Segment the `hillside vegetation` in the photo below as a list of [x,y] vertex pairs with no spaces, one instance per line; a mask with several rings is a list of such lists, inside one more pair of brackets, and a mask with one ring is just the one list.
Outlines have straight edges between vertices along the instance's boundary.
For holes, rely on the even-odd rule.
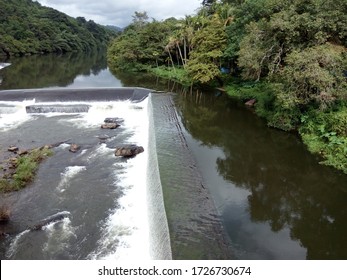
[[224,86],[230,95],[244,101],[251,99],[256,99],[255,111],[261,116],[265,118],[270,126],[289,131],[298,131],[309,150],[320,155],[324,164],[330,165],[347,173],[347,51],[347,0],[204,0],[197,14],[187,16],[183,19],[168,19],[164,21],[150,21],[146,12],[136,12],[133,18],[133,23],[125,29],[121,36],[115,39],[108,50],[108,60],[111,68],[124,70],[144,70],[153,72],[157,75],[177,80],[188,85],[212,84],[218,86]]
[[91,20],[87,21],[84,17],[72,18],[65,14],[51,8],[45,7],[38,3],[30,0],[0,0],[0,56],[18,56],[30,54],[52,53],[57,52],[61,53],[73,51],[87,51],[98,48],[106,47],[109,41],[117,33],[98,24]]

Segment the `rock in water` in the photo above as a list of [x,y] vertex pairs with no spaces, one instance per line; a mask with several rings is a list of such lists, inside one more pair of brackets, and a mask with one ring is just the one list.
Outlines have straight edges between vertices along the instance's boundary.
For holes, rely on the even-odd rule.
[[107,123],[116,123],[120,122],[121,119],[117,118],[105,118],[104,122]]
[[28,230],[35,231],[42,230],[44,226],[45,226],[51,223],[55,222],[60,221],[69,216],[70,213],[65,211],[64,212],[58,213],[51,216],[41,221],[33,226],[27,228],[30,229]]
[[118,127],[119,125],[116,123],[105,123],[101,125],[101,128],[104,129],[114,129]]
[[127,146],[117,147],[115,151],[115,156],[130,157],[132,157],[140,153],[144,152],[144,148],[142,146],[132,145],[125,145]]
[[19,149],[18,147],[11,145],[8,149],[9,153],[10,152],[16,153]]
[[255,105],[256,101],[256,99],[252,99],[248,100],[245,104],[246,106],[253,107]]
[[71,144],[69,150],[71,152],[76,153],[80,148],[80,146],[76,144]]

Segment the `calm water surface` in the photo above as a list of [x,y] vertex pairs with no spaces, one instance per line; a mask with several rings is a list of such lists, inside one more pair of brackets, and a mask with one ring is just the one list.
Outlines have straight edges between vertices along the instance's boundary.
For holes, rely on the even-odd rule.
[[318,164],[319,159],[309,154],[296,135],[286,133],[273,129],[267,128],[263,121],[255,117],[252,112],[240,107],[225,96],[204,95],[197,103],[195,96],[178,95],[176,104],[186,131],[188,141],[220,213],[237,257],[243,259],[347,259],[347,209],[346,205],[347,193],[347,176],[327,167]]
[[[270,128],[251,111],[222,94],[205,91],[201,94],[191,93],[169,82],[138,74],[112,73],[108,70],[104,55],[90,55],[71,54],[60,56],[30,57],[11,60],[12,65],[0,70],[1,83],[0,89],[48,87],[104,87],[137,86],[177,92],[172,98],[181,124],[182,134],[195,161],[204,186],[208,191],[219,215],[230,242],[233,257],[240,259],[347,259],[347,176],[330,168],[319,165],[319,159],[308,152],[297,136]],[[170,198],[166,197],[166,205],[172,238],[174,238],[173,230],[177,224],[177,214],[170,212]],[[158,155],[161,177],[171,169],[165,157]],[[179,258],[193,258],[187,253]],[[177,173],[178,180],[181,174]]]

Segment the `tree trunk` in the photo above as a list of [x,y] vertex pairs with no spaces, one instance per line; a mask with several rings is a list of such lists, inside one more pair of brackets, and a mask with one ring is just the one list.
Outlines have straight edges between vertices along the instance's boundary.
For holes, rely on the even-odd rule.
[[176,42],[176,46],[179,52],[179,55],[181,59],[183,67],[185,67],[185,62],[183,58],[182,52],[178,43],[179,42]]
[[186,38],[184,35],[184,42],[183,40],[184,44],[184,60],[185,64],[183,65],[186,65],[187,61],[187,45]]
[[169,56],[172,64],[172,66],[175,72],[175,68],[174,64],[170,51],[168,51]]

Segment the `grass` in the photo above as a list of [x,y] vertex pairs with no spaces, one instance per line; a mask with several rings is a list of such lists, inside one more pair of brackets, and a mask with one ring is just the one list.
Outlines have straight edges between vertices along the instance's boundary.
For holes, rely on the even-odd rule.
[[34,149],[27,154],[23,156],[19,156],[15,164],[15,169],[12,175],[3,177],[0,181],[0,192],[6,192],[17,191],[23,188],[34,179],[37,170],[40,162],[46,158],[52,155],[52,151],[46,147]]
[[154,68],[149,68],[148,71],[159,77],[167,79],[176,81],[182,84],[183,85],[188,86],[192,84],[192,81],[188,76],[187,72],[182,68],[176,67],[176,68],[161,66],[160,67]]

